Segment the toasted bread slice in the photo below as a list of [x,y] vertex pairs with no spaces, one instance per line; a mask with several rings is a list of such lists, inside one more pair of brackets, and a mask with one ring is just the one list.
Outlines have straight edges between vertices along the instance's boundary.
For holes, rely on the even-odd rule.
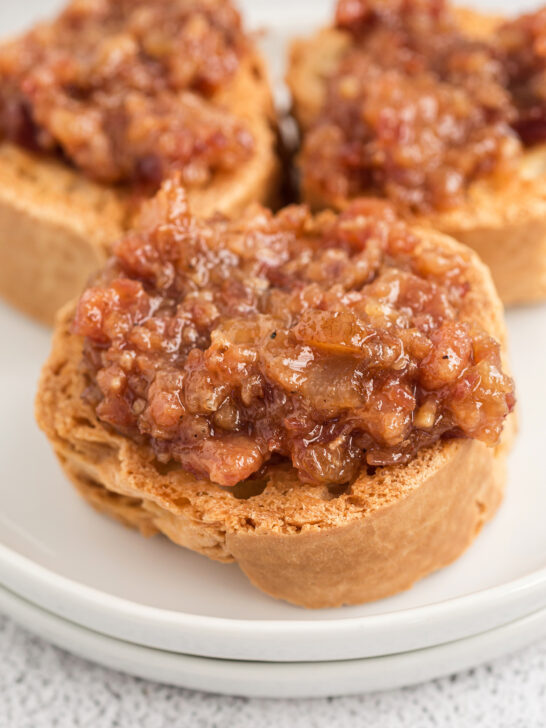
[[[516,172],[509,177],[484,179],[474,183],[468,188],[465,204],[451,211],[433,214],[419,220],[419,224],[433,226],[475,249],[490,268],[500,296],[505,304],[532,302],[546,298],[546,145],[540,145],[523,153]],[[341,58],[350,46],[351,38],[347,33],[333,28],[325,28],[309,39],[298,39],[292,44],[287,81],[293,97],[293,110],[303,135],[313,123],[324,104],[327,78],[335,71]],[[488,38],[502,21],[499,16],[482,14],[466,9],[457,9],[457,16],[460,26],[467,35],[478,38]],[[320,198],[303,187],[302,196],[315,210],[331,206],[333,201]]]
[[[110,244],[127,228],[131,217],[128,193],[116,188],[96,184],[61,162],[32,154],[5,142],[0,147],[0,295],[28,314],[45,323],[51,324],[58,309],[81,291],[87,279],[107,258]],[[274,204],[277,200],[280,171],[276,153],[276,139],[273,103],[264,62],[255,51],[246,57],[229,85],[216,95],[215,102],[245,121],[254,138],[255,148],[252,157],[233,173],[217,174],[207,187],[188,190],[193,210],[198,214],[209,215],[216,211],[234,215],[252,201]]]
[[[74,308],[72,303],[59,312],[52,351],[41,377],[36,406],[37,421],[50,440],[64,470],[90,504],[148,535],[159,531],[178,544],[222,562],[236,561],[253,584],[272,596],[311,608],[354,604],[385,597],[410,587],[415,581],[456,559],[471,543],[484,523],[493,516],[501,500],[505,478],[505,459],[513,427],[513,415],[507,421],[501,445],[492,449],[475,440],[452,439],[421,450],[409,464],[379,468],[372,476],[365,468],[355,482],[345,488],[301,484],[292,468],[280,465],[262,480],[244,481],[229,489],[192,476],[175,464],[159,465],[149,449],[110,430],[97,419],[94,409],[81,396],[86,384],[80,365],[83,341],[69,331]],[[488,271],[475,254],[449,238],[431,230],[415,230],[422,240],[456,251],[470,263],[466,272],[469,289],[461,312],[503,343],[505,336],[502,308]]]

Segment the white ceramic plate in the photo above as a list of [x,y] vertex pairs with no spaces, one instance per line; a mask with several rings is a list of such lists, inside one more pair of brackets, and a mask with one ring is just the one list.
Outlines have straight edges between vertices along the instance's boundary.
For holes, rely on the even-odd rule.
[[502,627],[459,641],[418,651],[358,660],[321,662],[277,663],[223,660],[177,654],[135,645],[98,634],[56,616],[0,587],[0,611],[10,614],[17,622],[51,642],[73,653],[108,667],[147,679],[188,688],[224,694],[274,698],[304,698],[345,695],[390,689],[421,682],[463,670],[528,645],[546,634],[546,608]]
[[[511,461],[511,473],[506,502],[494,522],[484,530],[473,547],[454,565],[426,579],[405,594],[365,606],[310,612],[270,599],[252,588],[235,566],[220,565],[180,549],[159,538],[149,541],[90,511],[65,481],[43,436],[33,422],[32,405],[38,371],[49,350],[49,333],[1,306],[0,409],[0,582],[51,611],[105,634],[162,649],[223,658],[290,661],[358,658],[417,649],[471,635],[507,623],[546,605],[546,530],[542,522],[546,504],[545,469],[541,455],[546,439],[546,428],[542,414],[546,407],[546,388],[542,366],[546,356],[546,307],[520,309],[509,314],[514,365],[519,387],[521,434]],[[330,2],[278,4],[247,2],[254,25],[273,23],[282,15],[306,32],[324,16]],[[23,4],[0,4],[0,24],[6,33],[59,2],[34,0]],[[283,39],[268,38],[265,43],[278,76],[281,70],[279,49]]]

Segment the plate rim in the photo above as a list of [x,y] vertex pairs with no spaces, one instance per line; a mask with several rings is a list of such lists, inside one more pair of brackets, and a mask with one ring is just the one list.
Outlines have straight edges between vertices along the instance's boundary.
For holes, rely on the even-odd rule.
[[[531,644],[535,639],[537,625],[541,635],[546,635],[546,607],[525,617],[467,638],[421,650],[356,660],[288,663],[263,663],[219,659],[173,653],[124,641],[95,632],[56,615],[0,586],[0,609],[25,628],[59,647],[102,666],[145,679],[208,692],[212,683],[215,693],[267,698],[310,698],[347,695],[399,688],[438,678],[470,668]],[[368,681],[363,683],[366,673]]]
[[[188,637],[191,632],[194,638],[204,634],[207,640],[219,638],[240,639],[249,647],[255,640],[263,642],[263,638],[290,639],[296,634],[310,648],[319,637],[323,644],[331,639],[336,646],[341,637],[360,635],[359,642],[380,630],[403,633],[410,631],[411,625],[427,623],[431,636],[446,628],[448,621],[464,621],[465,616],[472,616],[473,628],[445,632],[446,639],[432,639],[410,649],[422,649],[441,643],[469,637],[484,631],[477,616],[484,614],[488,628],[496,628],[546,606],[546,566],[505,583],[439,602],[375,615],[310,620],[298,619],[241,619],[194,614],[151,606],[117,596],[60,574],[0,543],[0,584],[62,618],[69,618],[84,627],[118,639],[126,639],[131,632],[153,627],[160,630],[176,631],[178,636]],[[260,661],[311,661],[359,659],[394,653],[394,651],[364,654],[359,650],[344,654],[328,648],[329,657],[317,657],[315,651],[295,659],[286,656],[280,642],[281,650],[277,659],[269,657]],[[205,657],[227,659],[256,659],[257,649],[247,649],[236,655],[220,647],[214,655],[208,650],[191,653]],[[522,606],[497,623],[491,622],[491,610],[514,604]],[[139,642],[142,646],[176,652],[183,650],[161,645],[161,640],[141,636]],[[107,625],[127,623],[129,618],[130,624],[120,632]],[[88,615],[84,624],[81,619],[82,610]]]

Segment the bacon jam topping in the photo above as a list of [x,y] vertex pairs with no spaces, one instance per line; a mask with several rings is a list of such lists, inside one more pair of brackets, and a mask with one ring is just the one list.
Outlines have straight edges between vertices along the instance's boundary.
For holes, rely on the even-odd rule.
[[190,216],[184,194],[176,181],[169,181],[142,212],[140,228],[118,241],[111,262],[80,299],[73,325],[74,332],[85,337],[83,367],[89,383],[84,395],[104,424],[152,449],[160,463],[177,462],[188,471],[222,485],[233,486],[282,459],[292,463],[302,482],[334,484],[350,482],[363,467],[408,462],[420,449],[442,438],[476,438],[492,446],[498,441],[505,417],[514,406],[513,382],[502,370],[499,345],[469,316],[467,298],[472,296],[467,260],[454,249],[418,238],[395,214],[388,203],[376,200],[356,200],[339,218],[329,211],[313,219],[305,206],[291,206],[275,215],[255,206],[237,223],[219,217],[203,222]]
[[462,202],[467,185],[487,175],[506,172],[520,153],[523,145],[546,141],[546,9],[504,24],[485,42],[465,35],[446,0],[338,0],[336,25],[353,39],[336,72],[327,81],[326,104],[305,140],[302,156],[304,186],[311,197],[318,197],[340,206],[355,196],[373,193],[388,197],[403,210],[419,213],[452,208]]
[[0,137],[37,151],[58,155],[94,180],[107,184],[136,183],[156,186],[174,170],[180,170],[187,185],[204,185],[215,171],[232,169],[250,156],[254,142],[245,124],[222,109],[210,98],[232,78],[246,49],[239,16],[227,0],[73,0],[55,21],[41,24],[20,38],[0,47]]

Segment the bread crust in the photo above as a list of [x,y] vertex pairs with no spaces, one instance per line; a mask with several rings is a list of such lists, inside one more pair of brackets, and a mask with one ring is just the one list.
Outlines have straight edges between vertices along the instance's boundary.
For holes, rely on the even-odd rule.
[[[465,203],[451,211],[419,218],[418,224],[431,226],[473,248],[490,268],[501,299],[506,304],[527,303],[546,299],[546,145],[539,145],[523,154],[515,172],[502,178],[487,178],[474,183],[468,188]],[[292,93],[294,114],[304,134],[320,112],[324,101],[326,79],[336,68],[340,59],[351,43],[350,35],[333,27],[321,30],[311,38],[295,40],[291,48],[287,82]],[[459,7],[457,14],[458,23],[468,36],[487,39],[504,19],[497,15],[487,15]],[[326,200],[303,188],[302,197],[316,210],[333,205]]]
[[[47,324],[52,324],[57,310],[80,292],[91,274],[106,261],[111,245],[131,223],[129,192],[95,183],[62,162],[33,154],[7,143],[0,144],[0,296],[29,315]],[[236,214],[253,201],[274,205],[277,201],[280,172],[276,151],[276,137],[274,109],[265,65],[260,55],[253,49],[245,57],[232,81],[213,98],[216,102],[246,122],[256,141],[253,156],[233,173],[218,173],[207,187],[188,190],[194,214],[208,216],[217,211],[231,215]]]
[[[268,594],[307,607],[317,608],[359,603],[388,596],[411,586],[415,581],[454,560],[468,547],[484,523],[493,516],[501,500],[505,481],[505,459],[513,428],[513,415],[509,418],[501,444],[494,450],[475,440],[446,440],[423,450],[409,464],[379,468],[373,476],[364,471],[349,488],[314,486],[300,483],[291,468],[279,466],[267,482],[244,483],[229,489],[192,477],[178,466],[158,465],[149,449],[106,428],[97,419],[92,407],[80,398],[86,383],[79,366],[83,341],[69,332],[74,306],[70,303],[59,313],[51,355],[42,372],[36,403],[36,419],[50,440],[65,472],[80,492],[94,507],[147,534],[161,532],[178,544],[222,562],[236,561],[251,581]],[[470,286],[461,316],[473,319],[504,344],[505,334],[502,309],[488,271],[473,252],[433,231],[416,230],[422,245],[438,244],[457,252],[469,261],[468,280]]]

